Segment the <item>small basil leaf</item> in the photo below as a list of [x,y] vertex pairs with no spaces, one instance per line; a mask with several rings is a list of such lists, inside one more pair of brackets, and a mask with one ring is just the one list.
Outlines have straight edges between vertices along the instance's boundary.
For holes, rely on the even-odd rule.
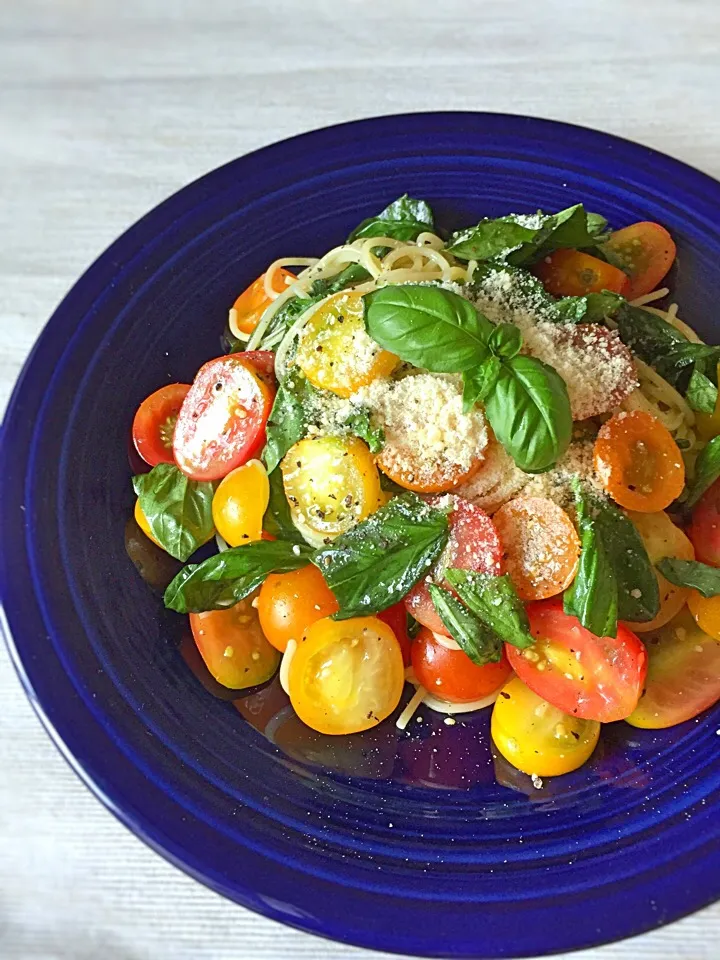
[[700,453],[696,461],[694,476],[692,482],[688,484],[684,501],[684,505],[687,509],[691,509],[708,489],[720,476],[720,435],[710,440]]
[[554,369],[533,357],[519,355],[502,363],[496,385],[485,401],[486,414],[497,438],[521,470],[531,473],[543,472],[551,468],[564,454],[570,442],[572,429],[572,417],[566,384]]
[[349,265],[337,274],[331,277],[315,280],[311,286],[310,293],[313,300],[320,299],[370,279],[370,274],[360,264],[354,263]]
[[[321,298],[317,296],[313,297],[305,297],[293,296],[288,299],[274,314],[270,323],[256,342],[252,342],[252,349],[274,349],[280,342],[290,327],[301,314]],[[253,336],[250,341],[255,341]]]
[[291,372],[279,385],[266,427],[266,444],[261,457],[269,474],[272,473],[290,448],[305,435],[307,424],[307,417],[304,404],[313,388],[303,376],[296,372]]
[[716,409],[718,397],[718,388],[708,376],[694,368],[686,391],[685,398],[691,409],[699,413],[712,414]]
[[312,557],[312,550],[306,546],[278,540],[274,541],[256,541],[212,556],[200,564],[192,564],[184,567],[167,588],[164,597],[165,606],[180,613],[203,612],[233,605],[241,600],[262,584],[266,577],[273,572],[281,573],[293,571],[308,564]]
[[491,354],[476,368],[463,374],[463,412],[468,413],[476,403],[484,403],[494,388],[501,371],[501,360],[496,356]]
[[500,641],[508,643],[521,649],[529,647],[534,643],[525,609],[517,594],[510,578],[507,574],[500,576],[493,576],[456,568],[449,568],[445,570],[445,578],[454,588],[464,603],[486,626]]
[[214,527],[211,508],[214,491],[214,484],[190,480],[173,464],[162,463],[155,466],[149,473],[133,477],[133,487],[139,499],[141,508],[155,537],[169,554],[179,560],[184,561],[213,535]]
[[364,441],[368,446],[371,452],[375,454],[379,453],[383,448],[385,441],[385,433],[381,425],[377,427],[373,426],[369,410],[362,408],[350,415],[344,422],[344,427],[351,433]]
[[502,644],[498,637],[489,630],[482,621],[457,599],[453,594],[434,583],[429,583],[429,592],[437,613],[451,636],[473,663],[482,666],[490,662],[498,662],[502,655]]
[[555,317],[551,318],[557,322],[588,323],[602,323],[608,318],[613,316],[622,305],[626,302],[624,297],[609,291],[603,291],[599,293],[591,293],[584,296],[565,297],[557,300],[554,306]]
[[467,261],[472,260],[482,261],[509,256],[512,252],[522,249],[524,245],[531,243],[538,232],[537,228],[529,228],[518,223],[508,216],[493,220],[488,218],[479,222],[476,226],[454,234],[446,249],[458,259]]
[[427,573],[446,545],[448,534],[448,517],[445,511],[431,507],[414,494],[406,492],[392,500],[354,528],[318,550],[313,559],[337,599],[340,609],[334,617],[338,619],[374,614],[396,603],[409,592],[418,580]]
[[376,216],[366,219],[349,235],[348,242],[365,237],[378,237],[385,236],[402,241],[416,240],[420,233],[434,230],[434,218],[431,208],[425,201],[411,198],[406,194],[389,205]]
[[583,626],[598,637],[615,637],[617,633],[618,603],[618,584],[614,567],[604,538],[595,519],[594,510],[596,499],[584,494],[577,484],[575,488],[578,524],[581,540],[581,553],[577,572],[574,581],[564,594],[564,612],[577,618]]
[[505,323],[501,323],[494,328],[489,338],[488,344],[490,349],[495,356],[502,359],[511,359],[518,354],[522,345],[522,336],[518,327],[513,324]]
[[539,259],[558,249],[571,248],[581,249],[595,246],[604,241],[603,234],[608,222],[600,215],[586,212],[582,204],[577,204],[551,216],[541,229],[532,244],[532,249],[524,251],[510,258],[511,262],[522,263]]
[[706,599],[720,595],[720,569],[705,564],[697,561],[690,561],[669,557],[660,560],[657,565],[658,570],[669,581],[675,585],[696,590]]
[[285,494],[281,470],[275,470],[268,476],[270,492],[268,505],[263,520],[263,530],[278,539],[303,544],[304,540],[292,521],[289,504]]
[[363,296],[367,332],[379,345],[400,357],[404,361],[433,372],[462,372],[473,368],[484,360],[488,352],[487,342],[494,326],[477,311],[469,301],[451,291],[432,285],[402,284],[382,287]]

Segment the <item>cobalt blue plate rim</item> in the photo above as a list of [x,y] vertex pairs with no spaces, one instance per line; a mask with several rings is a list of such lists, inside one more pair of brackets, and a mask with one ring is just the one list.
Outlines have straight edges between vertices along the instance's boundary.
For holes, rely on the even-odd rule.
[[[195,245],[217,238],[232,215],[224,198],[242,181],[244,198],[261,216],[276,203],[316,203],[321,192],[340,191],[349,174],[392,178],[394,164],[413,176],[447,161],[449,180],[486,161],[501,168],[549,176],[537,151],[565,142],[567,178],[606,182],[616,201],[640,197],[643,208],[666,211],[668,223],[688,224],[690,248],[703,236],[720,250],[720,184],[699,171],[638,144],[583,127],[505,114],[419,113],[362,120],[318,130],[263,148],[213,171],[171,196],[124,233],[81,277],[56,310],[26,362],[8,406],[0,437],[0,505],[2,630],[25,691],[56,745],[84,782],[121,821],[167,859],[214,890],[262,914],[307,931],[370,948],[430,956],[477,957],[528,956],[581,948],[637,934],[700,908],[720,897],[720,838],[710,797],[719,768],[687,767],[697,749],[712,750],[715,722],[685,739],[673,762],[685,761],[682,796],[672,796],[672,784],[651,797],[667,806],[660,833],[650,812],[628,807],[635,828],[619,828],[617,844],[602,830],[563,867],[555,856],[544,866],[516,846],[506,867],[489,853],[484,897],[463,870],[481,869],[470,848],[453,855],[428,843],[427,865],[441,875],[427,880],[416,847],[406,877],[399,878],[394,834],[375,832],[357,865],[345,861],[353,830],[309,821],[308,835],[321,851],[300,844],[298,810],[317,787],[311,779],[298,786],[298,805],[269,810],[249,788],[239,789],[247,820],[208,820],[203,809],[203,791],[223,808],[222,779],[204,785],[191,769],[185,782],[173,780],[174,772],[157,768],[158,752],[145,755],[104,710],[102,699],[54,629],[61,610],[66,628],[82,629],[84,611],[72,610],[49,577],[42,552],[50,547],[40,523],[50,508],[38,498],[38,476],[49,441],[55,396],[68,381],[73,350],[99,353],[125,323],[124,315],[102,316],[115,286],[133,279],[140,299],[146,274],[167,272]],[[623,865],[622,854],[633,856],[635,842],[647,854],[653,870]],[[113,662],[100,658],[98,689],[113,690]],[[68,564],[68,592],[73,600],[80,594],[61,529],[61,554]],[[59,511],[69,499],[66,462],[57,490]],[[337,794],[354,803],[354,786],[337,784]],[[442,870],[457,887],[441,895]],[[280,822],[289,833],[287,843],[274,836]],[[294,176],[303,170],[303,192],[297,194]],[[402,790],[391,798],[400,812],[405,799]],[[185,222],[192,222],[195,233],[182,237]],[[58,438],[58,459],[69,456]],[[237,857],[242,858],[243,878],[237,875]],[[169,240],[181,236],[176,250]]]

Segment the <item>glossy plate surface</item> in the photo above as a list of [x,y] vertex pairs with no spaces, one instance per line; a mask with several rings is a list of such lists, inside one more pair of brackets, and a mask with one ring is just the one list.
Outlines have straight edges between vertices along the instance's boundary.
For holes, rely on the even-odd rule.
[[136,833],[186,872],[247,907],[306,930],[368,947],[428,956],[511,957],[567,950],[636,934],[703,906],[720,896],[719,709],[671,731],[655,733],[613,724],[591,764],[537,791],[504,768],[498,785],[488,743],[488,712],[448,726],[428,711],[402,735],[389,723],[361,737],[333,739],[312,735],[294,720],[276,686],[236,704],[211,697],[177,650],[184,624],[146,587],[125,553],[124,530],[133,502],[127,456],[127,433],[140,400],[167,381],[190,381],[201,363],[219,352],[219,334],[234,296],[276,256],[318,254],[339,243],[358,222],[404,192],[430,200],[445,229],[513,211],[556,210],[581,200],[619,226],[644,218],[664,223],[679,243],[678,266],[671,279],[682,317],[710,337],[720,297],[720,185],[699,172],[642,147],[586,129],[513,116],[447,113],[382,118],[325,129],[271,146],[217,170],[168,199],[122,236],[84,275],[57,309],[23,371],[7,412],[0,451],[0,585],[9,645],[29,695],[55,741],[92,790]]

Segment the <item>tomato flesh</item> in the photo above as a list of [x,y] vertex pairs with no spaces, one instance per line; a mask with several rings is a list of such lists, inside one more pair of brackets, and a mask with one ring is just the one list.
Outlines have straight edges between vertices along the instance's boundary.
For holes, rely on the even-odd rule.
[[212,502],[212,515],[216,530],[229,546],[234,547],[262,539],[262,523],[269,500],[269,485],[268,476],[264,466],[259,460],[252,460],[232,471],[221,481],[214,494]]
[[613,260],[618,263],[629,278],[629,289],[625,294],[630,301],[655,290],[671,268],[676,256],[676,246],[671,236],[662,225],[652,222],[639,222],[612,233],[604,247]]
[[[434,632],[450,636],[436,611],[427,586],[447,568],[457,568],[495,575],[501,571],[502,545],[493,521],[483,510],[461,497],[452,496],[453,508],[449,518],[450,532],[448,542],[445,550],[429,576],[420,580],[405,598],[406,609],[414,618]],[[452,589],[443,574],[439,581],[448,589]],[[433,506],[446,498],[433,498],[428,501]]]
[[173,437],[176,421],[186,396],[191,389],[190,385],[177,383],[164,386],[145,399],[136,412],[132,427],[132,437],[135,448],[144,461],[152,467],[162,463],[174,463],[173,446]]
[[258,600],[258,612],[262,629],[269,642],[277,649],[284,652],[290,639],[300,642],[305,631],[318,620],[330,616],[338,610],[338,602],[316,566],[310,564],[295,571],[279,574],[270,574],[261,587]]
[[449,649],[440,642],[428,628],[422,627],[412,646],[412,666],[418,682],[437,698],[453,703],[470,703],[488,696],[500,687],[510,674],[511,668],[504,653],[498,662],[478,666],[461,650]]
[[694,547],[696,559],[709,565],[720,567],[720,479],[711,485],[698,502],[693,511],[691,524],[688,533]]
[[605,290],[625,295],[630,287],[629,280],[622,270],[584,252],[571,249],[559,249],[535,264],[533,270],[550,294],[558,297],[573,296],[581,296]]
[[408,633],[407,612],[404,603],[401,601],[377,614],[377,617],[389,626],[395,635],[401,648],[403,658],[403,662],[406,667],[410,665],[411,661],[411,646],[412,642]]
[[557,598],[530,604],[527,609],[531,632],[536,639],[534,646],[524,650],[505,644],[511,666],[529,688],[559,709],[575,717],[603,722],[619,721],[630,715],[638,703],[647,669],[647,656],[643,643],[626,627],[619,624],[616,638],[598,637],[582,626],[578,619],[565,613],[561,600]]
[[274,400],[274,386],[269,378],[241,354],[233,354],[210,361],[201,368],[182,405],[175,428],[173,445],[176,464],[191,479],[205,481],[219,480],[249,460],[261,449],[265,441],[265,426]]

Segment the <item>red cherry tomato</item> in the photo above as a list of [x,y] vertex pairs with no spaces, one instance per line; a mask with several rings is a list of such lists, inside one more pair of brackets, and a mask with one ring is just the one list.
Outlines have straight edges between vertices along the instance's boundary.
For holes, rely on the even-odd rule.
[[239,355],[252,364],[263,376],[274,379],[274,373],[275,355],[273,351],[263,350],[258,350],[254,351],[246,351]]
[[[483,510],[461,497],[453,496],[453,507],[450,517],[450,533],[448,543],[434,570],[454,567],[489,574],[499,574],[503,549],[494,523]],[[428,590],[428,579],[433,576],[433,571],[429,571],[429,577],[419,581],[405,599],[406,608],[418,621],[434,632],[449,636],[448,632],[436,611]],[[427,502],[434,505],[445,497],[434,497]],[[450,589],[449,583],[443,579],[442,585]]]
[[716,480],[703,495],[695,507],[692,514],[692,521],[687,533],[694,547],[697,561],[720,568],[720,480]]
[[647,654],[641,641],[625,626],[619,624],[616,638],[598,637],[582,626],[578,619],[565,613],[560,598],[528,604],[527,610],[531,632],[536,639],[534,646],[522,651],[506,644],[506,649],[511,666],[523,682],[539,696],[566,713],[579,718],[608,722],[624,719],[634,711],[641,695],[647,670]]
[[200,369],[180,411],[174,434],[174,453],[177,466],[192,479],[202,481],[218,480],[249,460],[261,449],[265,441],[265,427],[272,405],[275,391],[273,381],[242,354],[233,354],[210,361]]
[[453,703],[468,703],[485,697],[497,690],[512,672],[504,652],[500,661],[480,666],[474,664],[462,650],[449,649],[439,642],[427,628],[421,628],[412,646],[412,666],[419,683],[435,696]]
[[651,292],[657,288],[672,266],[676,255],[676,245],[667,230],[659,224],[652,222],[638,222],[613,233],[605,244],[605,248],[612,259],[619,264],[629,277],[630,286],[626,296],[631,300]]
[[377,617],[384,622],[391,628],[397,639],[402,651],[404,666],[409,666],[411,662],[411,641],[407,629],[407,613],[405,605],[402,601],[377,614]]
[[177,383],[164,386],[145,399],[136,412],[132,427],[132,437],[135,448],[144,461],[153,467],[161,463],[174,463],[173,448],[173,435],[177,418],[184,400],[190,389],[190,385]]
[[549,293],[557,297],[572,296],[583,296],[589,293],[608,290],[625,296],[630,287],[629,280],[622,270],[584,252],[571,249],[560,249],[541,260],[534,266],[533,270]]

